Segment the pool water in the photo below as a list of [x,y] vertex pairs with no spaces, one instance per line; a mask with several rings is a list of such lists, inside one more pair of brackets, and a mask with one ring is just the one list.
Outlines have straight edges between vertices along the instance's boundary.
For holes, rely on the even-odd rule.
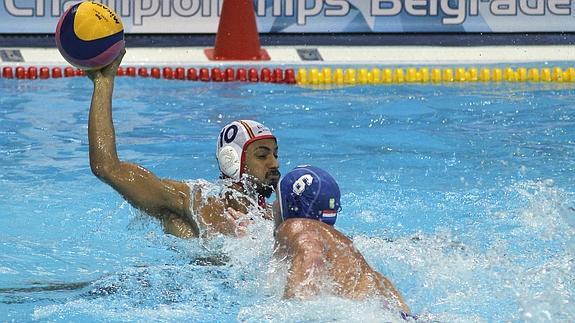
[[[312,164],[330,171],[342,188],[342,211],[335,226],[350,237],[372,266],[391,280],[421,320],[446,322],[551,321],[575,321],[575,160],[575,86],[570,84],[498,84],[361,86],[318,90],[285,85],[233,83],[206,83],[119,78],[115,89],[114,112],[119,157],[139,163],[163,178],[218,180],[214,143],[221,127],[233,119],[255,119],[271,127],[279,139],[281,171],[285,173],[299,164]],[[398,321],[396,313],[380,308],[376,301],[356,302],[325,295],[305,302],[280,299],[286,272],[272,262],[272,224],[259,219],[245,238],[237,239],[218,237],[211,240],[182,240],[162,233],[159,223],[131,208],[117,193],[92,175],[88,164],[87,121],[92,86],[86,77],[56,80],[26,81],[0,80],[0,321],[159,321],[282,322],[323,321],[362,322]]]

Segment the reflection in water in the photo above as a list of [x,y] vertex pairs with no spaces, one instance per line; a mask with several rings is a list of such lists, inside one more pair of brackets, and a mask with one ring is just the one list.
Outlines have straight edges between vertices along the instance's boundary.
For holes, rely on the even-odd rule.
[[57,291],[76,290],[81,289],[87,286],[93,282],[60,283],[56,282],[44,283],[38,282],[30,283],[31,287],[8,287],[0,288],[0,294],[27,293],[51,291]]
[[4,287],[0,288],[0,303],[7,304],[15,304],[32,303],[47,300],[53,300],[61,297],[59,293],[80,290],[92,284],[92,282],[76,282],[72,283],[54,282],[50,282],[46,283],[42,282],[34,282],[29,285],[31,286],[13,287]]

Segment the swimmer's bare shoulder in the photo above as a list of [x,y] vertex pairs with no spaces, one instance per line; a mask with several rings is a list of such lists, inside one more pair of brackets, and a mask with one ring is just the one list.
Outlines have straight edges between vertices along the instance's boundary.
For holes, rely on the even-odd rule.
[[276,252],[276,256],[282,257],[287,255],[290,256],[297,255],[301,253],[313,254],[317,257],[326,258],[323,260],[328,260],[333,257],[332,252],[338,244],[342,243],[339,238],[334,238],[330,231],[330,227],[316,220],[297,218],[286,220],[280,224],[276,231],[276,241],[277,245]]
[[190,191],[190,202],[189,207],[190,213],[186,215],[189,219],[189,222],[197,224],[198,236],[207,237],[219,234],[231,236],[242,236],[245,232],[245,225],[236,223],[248,212],[246,206],[248,202],[241,203],[241,197],[231,198],[226,194],[222,195],[214,194],[210,193],[206,186],[211,186],[215,184],[211,184],[201,180],[194,183],[187,183]]
[[276,232],[276,237],[280,243],[286,246],[289,246],[300,239],[301,239],[308,235],[316,235],[317,226],[311,220],[307,219],[289,219],[280,224]]
[[278,228],[276,235],[284,243],[290,244],[289,243],[306,238],[308,239],[312,236],[323,241],[325,243],[331,245],[341,244],[349,246],[353,243],[344,235],[331,226],[316,220],[300,218],[296,219],[289,219],[284,221]]

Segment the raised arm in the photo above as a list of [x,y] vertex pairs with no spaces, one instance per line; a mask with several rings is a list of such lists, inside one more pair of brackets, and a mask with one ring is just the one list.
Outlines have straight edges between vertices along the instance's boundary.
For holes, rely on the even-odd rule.
[[112,98],[115,76],[122,59],[124,53],[110,65],[100,70],[87,71],[88,77],[93,81],[94,87],[90,109],[88,130],[89,134],[89,150],[91,170],[97,177],[115,189],[133,206],[145,212],[162,220],[167,231],[178,236],[187,237],[198,236],[197,224],[190,222],[190,190],[186,183],[165,179],[161,179],[139,165],[122,161],[118,157],[116,149],[115,132],[112,117]]

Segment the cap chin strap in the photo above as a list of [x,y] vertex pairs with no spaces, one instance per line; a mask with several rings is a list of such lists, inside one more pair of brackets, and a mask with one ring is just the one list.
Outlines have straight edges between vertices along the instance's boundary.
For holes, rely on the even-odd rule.
[[258,206],[260,206],[260,207],[265,209],[267,206],[267,202],[266,197],[265,197],[262,195],[258,193]]

